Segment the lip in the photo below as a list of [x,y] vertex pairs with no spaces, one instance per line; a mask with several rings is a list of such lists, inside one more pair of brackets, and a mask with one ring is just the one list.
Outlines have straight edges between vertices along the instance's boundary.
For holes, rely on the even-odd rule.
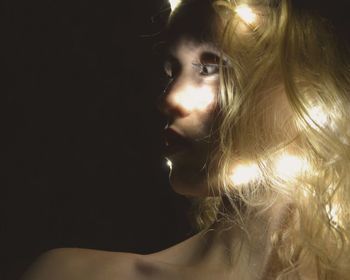
[[171,128],[166,128],[163,133],[164,145],[164,150],[165,156],[168,156],[182,151],[191,147],[192,146],[192,142],[190,140]]

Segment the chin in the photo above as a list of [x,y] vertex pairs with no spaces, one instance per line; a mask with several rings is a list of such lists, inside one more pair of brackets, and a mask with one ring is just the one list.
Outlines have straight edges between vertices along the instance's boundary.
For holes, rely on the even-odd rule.
[[205,197],[210,196],[209,193],[209,189],[206,178],[205,176],[196,176],[188,177],[180,176],[184,174],[177,174],[176,169],[175,167],[171,172],[169,176],[170,185],[175,192],[181,195],[187,196],[190,197]]
[[205,197],[210,196],[209,186],[208,182],[207,157],[207,149],[197,149],[199,148],[177,153],[167,156],[167,158],[171,163],[171,170],[169,176],[170,185],[175,192],[182,195],[194,197]]

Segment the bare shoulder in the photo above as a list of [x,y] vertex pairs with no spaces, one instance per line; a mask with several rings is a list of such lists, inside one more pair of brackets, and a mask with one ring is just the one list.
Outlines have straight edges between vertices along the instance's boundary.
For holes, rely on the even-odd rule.
[[47,252],[41,256],[29,269],[20,280],[120,280],[124,280],[185,279],[183,275],[179,276],[179,270],[183,271],[187,264],[195,262],[195,260],[192,256],[197,254],[193,253],[195,248],[196,240],[201,236],[195,236],[187,240],[165,250],[155,253],[147,255],[142,255],[129,253],[111,252],[87,249],[69,248],[55,249]]
[[116,280],[120,279],[131,280],[138,278],[138,268],[140,262],[142,263],[143,256],[129,253],[120,253],[103,251],[86,249],[66,248],[55,249],[45,253],[30,267],[21,280],[78,280],[82,279],[87,280]]

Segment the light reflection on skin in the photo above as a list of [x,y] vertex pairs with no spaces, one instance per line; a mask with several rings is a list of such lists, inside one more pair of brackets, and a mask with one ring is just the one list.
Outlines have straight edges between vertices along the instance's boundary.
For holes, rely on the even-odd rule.
[[[219,88],[219,59],[217,50],[212,44],[200,43],[193,39],[183,37],[178,39],[175,43],[170,46],[168,57],[164,64],[164,68],[165,72],[170,79],[169,84],[160,101],[160,110],[168,120],[166,130],[172,130],[192,144],[183,146],[178,142],[179,147],[173,144],[176,150],[166,155],[167,164],[171,171],[169,175],[170,183],[176,192],[184,195],[197,196],[207,196],[209,192],[205,168],[210,148],[208,141],[213,124],[216,107],[217,96]],[[167,146],[171,148],[171,144]]]
[[[167,125],[187,138],[194,140],[205,138],[208,135],[211,122],[212,113],[215,107],[218,84],[218,72],[211,73],[213,65],[217,71],[218,65],[213,64],[212,60],[202,62],[202,56],[204,52],[210,52],[213,50],[207,45],[199,44],[183,39],[177,46],[173,47],[173,60],[177,61],[166,64],[165,71],[171,79],[170,85],[167,91],[166,101],[163,110],[172,122]],[[289,154],[285,151],[273,157],[272,164],[277,176],[283,179],[293,179],[308,168],[306,161],[293,154]],[[199,149],[194,149],[191,151],[187,150],[179,155],[169,156],[167,159],[167,164],[172,171],[174,177],[180,177],[180,170],[189,174],[191,170],[195,173],[205,164],[203,157],[198,155]],[[234,185],[244,185],[258,180],[261,176],[261,172],[257,164],[252,162],[244,164],[236,164],[233,169],[230,178]],[[243,22],[248,25],[255,24],[258,19],[257,15],[252,8],[245,4],[241,4],[236,7],[234,11]],[[315,106],[311,111],[310,118],[310,125],[315,127],[315,123],[322,126],[327,122],[327,118],[320,107]],[[170,4],[173,11],[181,1],[171,0]],[[209,74],[203,72],[201,66],[204,65],[206,70]],[[203,150],[201,154],[206,154]],[[185,184],[183,180],[181,184]]]
[[[209,135],[213,120],[213,112],[215,111],[219,80],[218,73],[218,65],[215,66],[213,58],[215,52],[210,45],[199,44],[189,39],[182,38],[171,50],[171,59],[165,63],[165,71],[171,80],[163,98],[162,112],[169,118],[168,127],[195,143],[193,147],[185,149],[180,152],[167,156],[167,165],[171,169],[170,182],[177,192],[184,194],[195,194],[205,194],[206,188],[204,167],[206,163],[209,146],[204,140]],[[271,161],[276,175],[283,180],[293,179],[309,168],[307,162],[291,152],[284,150],[272,156]],[[233,185],[243,185],[258,181],[261,176],[261,171],[255,161],[246,163],[236,163],[230,176]]]
[[185,108],[185,109],[190,111],[195,110],[205,110],[210,106],[212,105],[215,99],[215,93],[211,90],[208,88],[203,88],[199,94],[195,91],[192,90],[194,89],[190,87],[189,88],[185,88],[182,92],[175,97],[175,102],[179,104]]
[[171,160],[167,159],[166,160],[166,164],[171,172],[172,169],[172,164]]

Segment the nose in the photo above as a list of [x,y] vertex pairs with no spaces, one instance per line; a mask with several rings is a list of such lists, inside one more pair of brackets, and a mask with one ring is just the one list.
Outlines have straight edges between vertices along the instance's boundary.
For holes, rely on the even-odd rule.
[[184,98],[184,93],[186,85],[184,81],[178,78],[170,81],[166,87],[163,94],[158,98],[157,106],[160,112],[166,116],[170,118],[180,117],[184,117],[190,114],[191,110],[186,106]]

